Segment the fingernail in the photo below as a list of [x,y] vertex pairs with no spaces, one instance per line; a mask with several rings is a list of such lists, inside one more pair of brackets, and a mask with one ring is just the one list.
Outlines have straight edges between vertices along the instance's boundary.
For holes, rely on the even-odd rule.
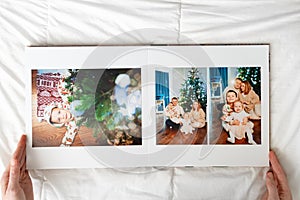
[[269,171],[268,170],[267,175],[270,179],[271,178],[273,177],[273,172]]

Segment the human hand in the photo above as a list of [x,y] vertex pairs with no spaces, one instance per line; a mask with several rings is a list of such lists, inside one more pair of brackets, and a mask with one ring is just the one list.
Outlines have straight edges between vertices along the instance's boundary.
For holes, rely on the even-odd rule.
[[232,121],[232,125],[238,125],[236,126],[240,125],[240,121],[236,119]]
[[288,181],[286,175],[279,162],[274,152],[270,150],[269,157],[271,166],[270,171],[267,172],[266,179],[266,184],[267,190],[263,197],[263,200],[292,200],[292,195],[288,185]]
[[2,200],[33,200],[33,189],[31,179],[26,168],[26,135],[22,135],[22,136],[14,153],[10,162],[2,176],[1,181]]
[[221,118],[222,121],[225,121],[226,119],[226,115],[223,115]]
[[241,100],[242,104],[247,105],[250,103],[247,101],[242,101]]
[[242,125],[246,125],[248,123],[248,119],[246,118],[244,119],[243,120]]

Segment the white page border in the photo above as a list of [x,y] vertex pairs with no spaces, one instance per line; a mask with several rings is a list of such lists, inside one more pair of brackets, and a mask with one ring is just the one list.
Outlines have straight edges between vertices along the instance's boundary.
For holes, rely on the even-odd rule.
[[[27,157],[27,167],[36,169],[57,168],[82,168],[105,167],[129,167],[152,166],[268,166],[269,136],[269,45],[200,45],[196,46],[128,46],[78,47],[30,47],[26,49],[26,54],[28,71],[26,89],[27,113],[26,130],[28,134]],[[32,148],[32,135],[31,80],[31,69],[55,69],[60,68],[64,69],[73,68],[106,68],[107,66],[111,68],[130,67],[142,67],[142,108],[143,140],[141,146],[80,147],[71,147],[67,148],[55,147]],[[186,64],[191,63],[197,67],[252,66],[261,66],[261,101],[263,105],[261,127],[261,138],[262,144],[257,146],[245,145],[155,145],[155,112],[151,114],[151,108],[155,108],[155,83],[153,71],[157,65],[177,67],[191,67]],[[100,59],[95,59],[86,63],[86,59],[92,54],[98,55]],[[154,126],[145,122],[151,120],[154,120]],[[100,160],[93,155],[104,155]]]

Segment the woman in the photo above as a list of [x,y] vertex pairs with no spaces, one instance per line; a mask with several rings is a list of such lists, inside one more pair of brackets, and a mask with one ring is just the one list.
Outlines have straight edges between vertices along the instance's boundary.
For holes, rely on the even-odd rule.
[[[258,114],[261,112],[258,110],[260,103],[260,101],[259,97],[252,88],[249,82],[247,81],[243,81],[241,84],[241,86],[239,96],[240,101],[244,104],[245,111],[249,113],[251,119],[257,119],[261,118],[257,115]],[[255,110],[257,113],[256,115]],[[255,109],[256,107],[256,110]]]
[[201,128],[205,126],[205,114],[202,108],[201,109],[201,104],[199,102],[195,101],[194,100],[190,114],[191,124],[193,128]]

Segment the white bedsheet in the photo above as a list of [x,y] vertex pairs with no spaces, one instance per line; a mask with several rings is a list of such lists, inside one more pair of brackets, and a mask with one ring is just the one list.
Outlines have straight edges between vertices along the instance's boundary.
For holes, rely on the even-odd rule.
[[[67,0],[1,0],[0,5],[0,123],[0,173],[2,174],[7,164],[20,136],[25,130],[24,110],[25,104],[25,64],[25,46],[81,45],[91,45],[116,44],[121,45],[144,44],[183,44],[190,43],[213,44],[231,43],[236,44],[243,43],[270,43],[271,47],[270,79],[271,131],[271,147],[277,154],[285,170],[295,199],[300,199],[299,187],[300,183],[300,132],[300,105],[298,99],[300,95],[300,1],[296,0],[277,1],[273,0],[258,1],[228,0],[201,1],[191,0],[157,0],[153,1],[147,0],[108,1],[86,0],[77,1]],[[211,167],[207,168],[174,168],[156,169],[145,168],[125,170],[108,169],[36,170],[30,172],[33,178],[35,195],[36,199],[259,199],[265,191],[265,176],[266,168],[244,168]]]

